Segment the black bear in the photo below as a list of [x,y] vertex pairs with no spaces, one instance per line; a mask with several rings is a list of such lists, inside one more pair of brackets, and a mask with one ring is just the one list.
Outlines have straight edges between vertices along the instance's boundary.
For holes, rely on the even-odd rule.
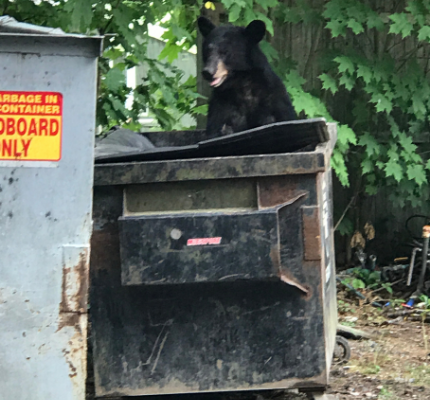
[[259,43],[263,38],[266,32],[266,27],[264,21],[256,20],[250,23],[246,28],[229,25],[216,27],[211,21],[201,16],[198,20],[198,27],[204,39],[202,53],[204,66],[203,71],[203,76],[213,88],[208,110],[207,133],[209,137],[213,137],[246,130],[272,123],[296,119],[297,117],[289,96],[281,80],[272,69],[267,59],[259,47]]

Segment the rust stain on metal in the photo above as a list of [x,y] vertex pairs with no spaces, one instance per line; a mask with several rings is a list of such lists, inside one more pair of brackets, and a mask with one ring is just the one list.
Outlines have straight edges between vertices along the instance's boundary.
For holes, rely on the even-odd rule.
[[259,209],[270,208],[287,202],[299,196],[307,193],[307,191],[297,188],[297,177],[293,176],[283,176],[281,177],[272,177],[259,180],[257,185],[258,191],[258,205]]
[[280,268],[281,263],[280,258],[279,244],[271,248],[270,255],[271,260],[276,271],[278,271]]
[[86,377],[87,365],[87,344],[86,340],[87,324],[87,316],[84,314],[75,314],[78,315],[78,319],[73,328],[75,332],[68,342],[68,347],[62,350],[64,357],[69,368],[69,376],[72,382],[73,398],[85,398],[85,385],[83,385],[82,377]]
[[313,206],[308,207],[304,206],[302,209],[303,237],[304,251],[304,259],[308,261],[321,261],[321,236],[319,214],[319,207]]
[[62,288],[61,296],[59,322],[57,332],[66,326],[76,326],[79,324],[80,314],[87,314],[88,278],[89,270],[88,266],[89,258],[88,250],[84,249],[80,254],[78,264],[74,266],[63,265]]
[[86,376],[87,328],[87,304],[89,277],[89,248],[85,246],[71,246],[63,246],[63,269],[61,299],[59,306],[59,319],[57,332],[64,329],[69,337],[67,344],[62,350],[62,352],[69,370],[69,377],[72,383],[73,398],[85,398],[85,392],[84,377]]

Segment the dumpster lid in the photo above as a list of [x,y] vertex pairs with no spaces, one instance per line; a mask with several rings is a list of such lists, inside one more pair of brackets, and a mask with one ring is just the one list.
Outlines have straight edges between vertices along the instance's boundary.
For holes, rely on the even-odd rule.
[[31,24],[19,22],[12,17],[5,15],[7,16],[0,16],[0,33],[7,33],[30,34],[40,34],[47,35],[45,34],[60,35],[65,35],[65,32],[59,28],[43,27]]
[[28,35],[55,36],[59,36],[79,38],[83,38],[96,39],[101,40],[103,36],[89,36],[81,34],[72,34],[64,32],[62,29],[58,28],[49,27],[45,27],[27,23],[19,22],[14,18],[6,15],[7,16],[0,16],[0,34],[7,34]]
[[[270,154],[294,152],[299,150],[306,151],[314,150],[317,145],[330,140],[325,118],[298,120],[276,123],[240,132],[181,146],[156,147],[151,141],[142,134],[123,129],[117,129],[111,132],[104,138],[97,140],[95,151],[95,160],[97,164],[108,163],[165,160],[185,159],[196,158],[264,154]],[[154,137],[158,133],[152,132],[150,137]]]

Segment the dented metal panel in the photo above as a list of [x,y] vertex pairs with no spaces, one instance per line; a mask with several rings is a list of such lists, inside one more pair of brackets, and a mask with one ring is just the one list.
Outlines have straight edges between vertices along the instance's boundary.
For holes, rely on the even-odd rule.
[[71,38],[66,35],[51,38],[45,35],[32,36],[22,32],[18,35],[0,32],[0,80],[4,91],[59,92],[63,97],[63,130],[61,159],[57,162],[10,160],[0,163],[0,274],[0,397],[5,399],[34,400],[85,400],[88,267],[89,263],[89,242],[91,231],[92,184],[97,57],[100,49],[100,39],[73,38],[73,47],[69,53],[67,48]]

